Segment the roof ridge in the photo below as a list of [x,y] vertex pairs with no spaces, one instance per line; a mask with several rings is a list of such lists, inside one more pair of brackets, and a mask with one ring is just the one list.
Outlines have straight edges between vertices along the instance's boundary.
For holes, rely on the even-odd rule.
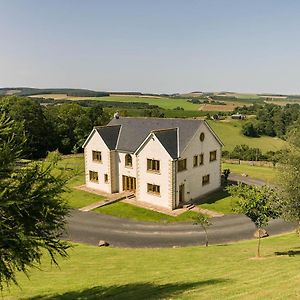
[[170,127],[172,128],[168,128],[153,130],[151,131],[152,133],[166,131],[174,130],[178,130],[178,127]]

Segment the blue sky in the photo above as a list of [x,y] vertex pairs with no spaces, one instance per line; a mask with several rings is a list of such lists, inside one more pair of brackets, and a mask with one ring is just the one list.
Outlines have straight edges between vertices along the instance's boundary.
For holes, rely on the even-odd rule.
[[219,91],[266,92],[300,94],[300,0],[253,0],[249,1],[221,0],[194,1],[158,0],[106,0],[0,0],[0,86],[63,87],[86,88],[100,90],[158,92]]

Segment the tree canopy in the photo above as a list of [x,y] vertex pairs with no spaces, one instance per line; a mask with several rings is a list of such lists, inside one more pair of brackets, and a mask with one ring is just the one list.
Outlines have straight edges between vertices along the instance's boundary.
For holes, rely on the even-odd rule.
[[29,163],[24,165],[19,162],[22,155],[22,145],[27,142],[24,140],[21,144],[16,138],[15,133],[18,127],[17,123],[7,118],[5,114],[0,115],[0,238],[0,290],[5,284],[16,283],[16,279],[15,275],[17,271],[27,272],[28,268],[33,266],[39,263],[44,249],[48,252],[53,262],[56,263],[55,255],[66,256],[69,245],[60,239],[60,237],[64,229],[69,208],[67,204],[62,200],[61,195],[65,190],[66,177],[62,173],[54,176],[53,169],[56,160],[48,161],[44,163]]

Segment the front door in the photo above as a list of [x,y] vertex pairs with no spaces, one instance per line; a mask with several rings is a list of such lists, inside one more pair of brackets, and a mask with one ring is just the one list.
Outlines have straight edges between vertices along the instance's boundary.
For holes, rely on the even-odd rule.
[[124,176],[123,174],[122,178],[123,186],[123,191],[127,191],[127,190],[131,191],[135,191],[136,189],[136,178],[128,176]]
[[184,203],[185,199],[185,188],[184,184],[181,184],[179,187],[179,206],[180,206]]

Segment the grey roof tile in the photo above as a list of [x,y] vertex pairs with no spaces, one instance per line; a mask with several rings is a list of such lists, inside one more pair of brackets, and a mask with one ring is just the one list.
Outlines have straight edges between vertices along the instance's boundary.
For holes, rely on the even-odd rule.
[[95,128],[104,141],[107,146],[110,150],[112,150],[116,149],[117,143],[118,138],[121,126],[122,125],[115,125],[113,126],[107,126],[95,127]]
[[[176,119],[158,118],[131,118],[121,117],[118,119],[114,118],[109,122],[108,126],[115,125],[121,125],[122,127],[120,133],[117,149],[125,151],[134,152],[141,144],[150,133],[152,131],[164,129],[178,128],[179,144],[179,156],[187,145],[203,121],[199,120]],[[168,137],[160,138],[165,140],[165,143],[169,144],[170,134]]]
[[153,132],[170,155],[173,159],[178,158],[178,136],[177,131],[178,133],[178,128],[172,128],[174,129],[169,129],[154,131]]

